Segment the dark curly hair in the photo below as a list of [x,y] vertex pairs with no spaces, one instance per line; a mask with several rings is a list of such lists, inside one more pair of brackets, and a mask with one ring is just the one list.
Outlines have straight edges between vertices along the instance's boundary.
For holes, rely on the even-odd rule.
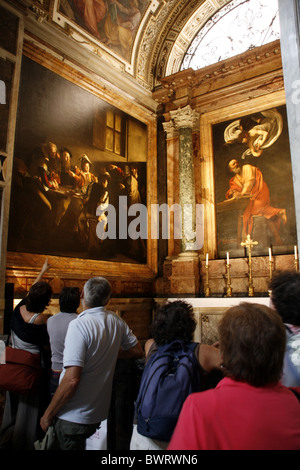
[[29,312],[38,313],[42,313],[49,304],[52,294],[52,289],[50,285],[45,281],[37,282],[31,286],[27,297],[25,302],[26,308]]
[[269,284],[269,288],[271,291],[271,299],[274,307],[281,317],[283,322],[291,324],[296,326],[300,326],[300,273],[295,271],[282,271],[273,278]]
[[173,301],[160,306],[156,312],[155,318],[151,327],[151,336],[155,341],[157,345],[162,345],[170,343],[175,340],[181,340],[185,342],[191,342],[193,339],[194,332],[196,328],[196,323],[192,306],[184,301]]
[[61,292],[59,297],[59,301],[60,309],[62,312],[71,313],[76,313],[77,310],[80,304],[80,291],[78,287],[64,287]]

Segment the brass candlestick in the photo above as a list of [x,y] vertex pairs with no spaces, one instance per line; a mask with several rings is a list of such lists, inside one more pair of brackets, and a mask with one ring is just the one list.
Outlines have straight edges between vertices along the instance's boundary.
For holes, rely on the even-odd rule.
[[253,246],[258,244],[258,242],[256,241],[252,241],[250,235],[251,234],[248,234],[245,242],[241,242],[241,246],[244,246],[249,249],[248,250],[249,262],[248,264],[249,268],[248,267],[249,273],[249,282],[248,293],[249,297],[253,297],[254,295],[254,291],[252,273],[252,264],[251,251]]
[[294,263],[295,269],[297,272],[299,270],[299,266],[298,259],[299,258],[294,259]]
[[206,276],[205,291],[205,297],[209,297],[210,295],[210,291],[208,277],[208,264],[205,265],[206,272]]
[[227,287],[226,296],[228,297],[232,297],[231,278],[230,280],[230,264],[228,263],[226,263],[226,271],[227,283]]

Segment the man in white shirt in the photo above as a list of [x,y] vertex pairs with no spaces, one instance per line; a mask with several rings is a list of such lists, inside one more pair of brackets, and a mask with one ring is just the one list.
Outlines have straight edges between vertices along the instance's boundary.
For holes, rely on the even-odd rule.
[[106,310],[105,306],[109,300],[111,293],[110,283],[102,277],[96,277],[88,280],[83,289],[83,312],[74,320],[70,323],[65,341],[64,360],[64,367],[59,386],[50,404],[42,417],[40,422],[42,429],[46,432],[49,426],[54,423],[56,436],[59,444],[59,448],[63,450],[85,450],[85,440],[94,433],[102,421],[107,419],[110,405],[113,377],[117,358],[139,358],[144,355],[140,344],[125,322],[113,312]]
[[77,310],[80,305],[80,290],[76,287],[64,287],[61,292],[59,298],[60,312],[50,317],[47,321],[47,329],[50,341],[51,355],[51,374],[50,389],[51,397],[53,396],[59,383],[59,378],[63,368],[63,357],[65,338],[69,324],[73,320],[77,317]]

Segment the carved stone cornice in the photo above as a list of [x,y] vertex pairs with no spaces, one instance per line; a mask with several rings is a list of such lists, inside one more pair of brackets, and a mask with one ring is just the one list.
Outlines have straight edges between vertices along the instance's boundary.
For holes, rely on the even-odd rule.
[[255,95],[263,92],[263,85],[271,91],[281,86],[278,82],[283,80],[282,64],[280,46],[280,41],[277,40],[273,42],[251,50],[244,53],[198,70],[188,69],[163,78],[160,87],[155,90],[152,95],[154,100],[159,104],[163,105],[163,113],[166,114],[170,111],[190,104],[194,109],[198,109],[198,103],[215,103],[220,90],[227,90],[224,99],[232,93],[236,93],[240,94],[244,84],[251,80],[255,83],[250,87]]

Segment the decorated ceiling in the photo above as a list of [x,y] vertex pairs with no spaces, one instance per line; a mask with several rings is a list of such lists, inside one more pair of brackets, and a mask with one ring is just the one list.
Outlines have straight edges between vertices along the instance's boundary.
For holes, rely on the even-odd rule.
[[184,55],[189,45],[197,33],[210,17],[231,0],[35,0],[30,5],[30,9],[35,15],[39,22],[46,22],[57,28],[84,48],[135,78],[142,86],[151,90],[159,83],[160,79],[179,70]]

